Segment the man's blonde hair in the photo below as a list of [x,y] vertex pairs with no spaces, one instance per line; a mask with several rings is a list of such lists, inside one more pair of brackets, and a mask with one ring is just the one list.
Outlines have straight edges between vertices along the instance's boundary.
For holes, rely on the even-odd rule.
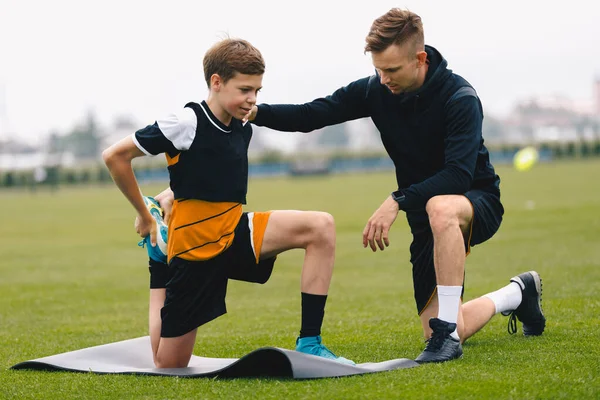
[[393,8],[385,14],[378,18],[374,21],[366,38],[365,52],[373,52],[377,53],[385,51],[390,45],[397,44],[401,45],[413,41],[416,50],[422,50],[424,47],[424,34],[422,20],[418,15],[410,11],[397,8]]

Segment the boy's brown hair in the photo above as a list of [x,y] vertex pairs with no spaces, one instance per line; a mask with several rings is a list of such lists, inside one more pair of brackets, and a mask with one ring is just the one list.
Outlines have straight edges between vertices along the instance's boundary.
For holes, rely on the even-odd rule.
[[205,79],[210,89],[210,79],[213,74],[217,74],[226,82],[238,73],[250,75],[260,75],[264,74],[265,68],[265,62],[259,50],[252,45],[247,40],[227,38],[213,45],[206,53],[204,57],[203,63]]
[[391,44],[403,44],[413,40],[416,49],[423,49],[424,45],[424,33],[421,17],[411,11],[394,8],[374,21],[366,38],[365,52],[371,52],[380,53],[387,49]]

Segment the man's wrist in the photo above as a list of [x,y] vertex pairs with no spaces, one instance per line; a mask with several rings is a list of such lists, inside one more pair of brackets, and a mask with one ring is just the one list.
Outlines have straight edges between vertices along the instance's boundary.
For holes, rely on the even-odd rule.
[[394,201],[399,205],[399,209],[401,210],[403,209],[403,205],[405,200],[405,196],[401,189],[393,192],[392,191],[391,195]]

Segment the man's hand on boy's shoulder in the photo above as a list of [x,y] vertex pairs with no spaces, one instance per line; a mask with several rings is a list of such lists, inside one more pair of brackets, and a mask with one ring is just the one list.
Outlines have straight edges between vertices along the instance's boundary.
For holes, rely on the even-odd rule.
[[255,104],[250,111],[242,120],[244,122],[252,122],[256,117],[258,110],[258,108]]

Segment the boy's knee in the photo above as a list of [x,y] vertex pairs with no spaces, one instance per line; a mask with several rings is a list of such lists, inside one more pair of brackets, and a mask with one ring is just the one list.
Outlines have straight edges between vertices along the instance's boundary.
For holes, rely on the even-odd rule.
[[336,231],[335,230],[335,222],[333,217],[331,214],[324,212],[319,212],[318,211],[317,216],[318,214],[317,223],[321,231],[326,232]]
[[156,368],[184,368],[188,366],[189,362],[189,357],[184,358],[180,357],[162,357],[158,354],[154,357],[154,361]]
[[327,242],[331,241],[335,242],[335,222],[333,217],[331,214],[324,212],[315,212],[312,217],[313,220],[311,225],[312,225],[313,238],[318,240],[322,242]]

